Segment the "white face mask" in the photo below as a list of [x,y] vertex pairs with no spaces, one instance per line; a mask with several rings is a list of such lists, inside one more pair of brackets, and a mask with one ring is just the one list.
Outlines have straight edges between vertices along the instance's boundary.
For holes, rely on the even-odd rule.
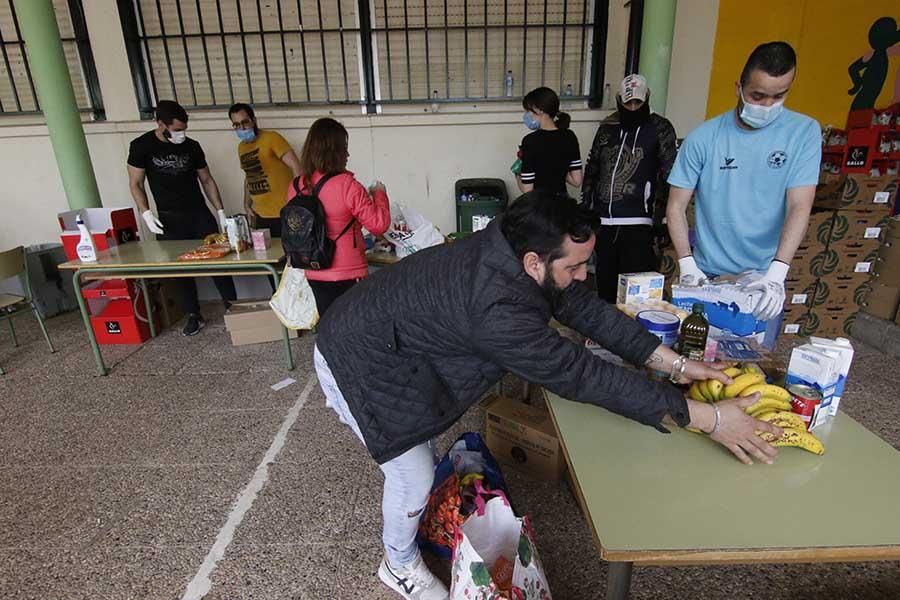
[[169,131],[169,135],[168,137],[170,142],[174,144],[179,144],[183,143],[186,139],[186,131]]
[[784,108],[784,99],[769,106],[750,104],[746,101],[740,88],[740,95],[742,102],[742,108],[740,114],[741,120],[749,126],[756,129],[764,127],[772,123],[782,112]]

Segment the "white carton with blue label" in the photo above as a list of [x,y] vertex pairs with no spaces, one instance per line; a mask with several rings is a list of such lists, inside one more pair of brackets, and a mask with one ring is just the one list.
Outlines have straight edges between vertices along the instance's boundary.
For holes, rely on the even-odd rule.
[[833,395],[829,404],[829,415],[832,416],[836,415],[843,395],[847,379],[854,354],[854,350],[849,339],[839,337],[834,340],[812,336],[810,338],[810,345],[819,350],[836,358],[838,369],[838,378]]
[[810,429],[822,424],[831,417],[832,404],[834,399],[841,372],[841,358],[835,354],[827,352],[821,348],[809,343],[794,348],[791,354],[785,381],[786,387],[795,384],[807,385],[822,393],[822,401],[814,413],[810,422]]
[[662,274],[655,272],[641,272],[620,274],[618,279],[617,296],[617,304],[630,304],[639,303],[646,300],[662,300],[665,278]]
[[710,325],[710,334],[716,337],[745,337],[754,339],[770,350],[774,345],[778,332],[778,325],[770,326],[770,321],[757,320],[752,313],[760,298],[762,291],[745,291],[744,286],[760,279],[763,275],[755,270],[736,276],[722,277],[701,286],[687,286],[678,284],[672,285],[672,304],[689,311],[693,304],[698,302],[704,305],[706,317]]

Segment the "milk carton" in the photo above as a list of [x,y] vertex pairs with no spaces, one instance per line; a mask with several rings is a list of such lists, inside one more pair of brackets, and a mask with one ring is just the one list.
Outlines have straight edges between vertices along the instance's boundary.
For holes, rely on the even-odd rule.
[[630,304],[652,299],[662,300],[665,279],[662,274],[655,272],[621,273],[618,278],[617,299],[617,304]]
[[811,336],[810,339],[810,344],[814,347],[836,358],[838,363],[839,376],[829,408],[829,414],[832,416],[836,415],[844,391],[847,378],[854,354],[854,350],[849,340],[845,338],[837,338],[833,340]]
[[810,343],[802,345],[793,349],[789,363],[786,379],[786,387],[797,383],[807,385],[822,393],[822,401],[812,418],[810,424],[810,429],[822,424],[831,416],[831,406],[840,374],[839,358]]

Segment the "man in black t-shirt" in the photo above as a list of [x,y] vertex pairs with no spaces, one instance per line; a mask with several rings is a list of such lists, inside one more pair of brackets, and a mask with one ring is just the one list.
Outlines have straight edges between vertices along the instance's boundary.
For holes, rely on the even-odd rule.
[[[127,161],[131,194],[140,211],[147,228],[161,240],[201,239],[207,235],[224,230],[225,213],[217,185],[208,168],[202,148],[195,140],[186,137],[188,116],[183,107],[172,101],[160,101],[156,111],[157,128],[142,135],[131,142]],[[189,316],[182,333],[187,336],[195,335],[205,324],[200,312],[195,281],[189,278],[179,278],[183,311]],[[214,282],[227,308],[237,297],[232,277],[214,277]],[[144,186],[145,178],[148,182],[157,208],[158,217],[152,213]],[[218,219],[214,218],[206,205],[206,197],[216,210]],[[201,184],[207,198],[200,189]]]

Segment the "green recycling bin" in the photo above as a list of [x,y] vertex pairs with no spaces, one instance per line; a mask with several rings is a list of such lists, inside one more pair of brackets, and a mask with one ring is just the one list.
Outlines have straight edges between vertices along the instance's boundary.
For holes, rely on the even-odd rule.
[[508,203],[508,196],[505,182],[501,179],[491,178],[471,178],[458,180],[455,185],[456,210],[457,218],[457,232],[465,234],[470,233],[484,229],[491,220],[504,211]]

